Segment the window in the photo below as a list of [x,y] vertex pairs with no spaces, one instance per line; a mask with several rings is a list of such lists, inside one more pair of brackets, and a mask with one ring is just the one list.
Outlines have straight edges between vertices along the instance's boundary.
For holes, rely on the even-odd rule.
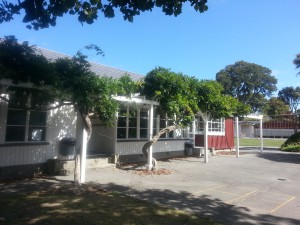
[[148,108],[144,108],[130,107],[128,105],[128,107],[121,109],[118,114],[117,131],[117,138],[120,139],[147,139],[148,137],[149,112]]
[[[6,127],[5,138],[5,142],[26,142],[45,141],[46,129],[47,111],[42,111],[24,110],[17,108],[14,103],[14,107],[8,104],[7,116]],[[11,98],[11,102],[18,102],[12,100],[16,100]]]
[[[149,108],[142,108],[132,107],[128,106],[121,109],[118,114],[117,127],[117,139],[149,139],[149,124],[150,120],[149,116],[150,116]],[[154,110],[153,121],[153,135],[157,134],[157,132],[164,128],[173,124],[173,121],[164,116],[159,116],[156,110]],[[165,133],[159,138],[170,138],[175,139],[187,137],[188,132],[182,129],[177,129],[177,130]]]
[[[223,118],[219,119],[217,119],[208,121],[208,133],[211,135],[225,135],[225,119]],[[201,116],[197,117],[199,118],[196,117],[196,133],[203,133],[204,131],[204,122]]]
[[[155,135],[158,131],[163,129],[164,128],[173,124],[173,121],[165,116],[158,115],[154,114],[155,115],[154,119],[153,130],[153,135]],[[179,129],[169,132],[167,132],[159,137],[162,138],[166,138],[175,139],[187,137],[187,131],[186,133],[184,129]]]

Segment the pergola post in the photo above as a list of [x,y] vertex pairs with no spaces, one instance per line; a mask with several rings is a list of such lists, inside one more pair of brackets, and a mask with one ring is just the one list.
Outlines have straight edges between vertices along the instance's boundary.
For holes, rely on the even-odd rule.
[[208,163],[208,120],[206,117],[204,120],[204,162],[207,163]]
[[263,118],[261,115],[260,122],[260,152],[263,152],[263,126],[262,122]]
[[239,158],[239,118],[237,117],[235,117],[236,127],[236,157]]
[[82,149],[80,157],[80,162],[81,160],[80,167],[80,183],[85,183],[86,171],[85,172],[86,167],[86,163],[87,147],[87,132],[83,127],[83,132],[82,139],[83,137],[82,144]]
[[[149,140],[151,140],[153,135],[153,113],[154,115],[153,110],[153,104],[151,104],[150,107],[149,124],[150,122],[149,127]],[[152,159],[153,149],[152,144],[149,148],[148,157],[148,166],[147,164],[148,170],[151,170],[153,165],[152,164]]]

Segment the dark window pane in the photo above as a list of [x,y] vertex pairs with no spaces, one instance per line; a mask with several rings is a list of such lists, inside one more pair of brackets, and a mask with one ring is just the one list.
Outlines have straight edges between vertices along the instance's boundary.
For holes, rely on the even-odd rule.
[[137,138],[137,129],[135,128],[129,128],[129,131],[128,138]]
[[117,138],[120,139],[125,139],[126,137],[126,128],[118,128],[117,131]]
[[6,129],[6,139],[4,139],[8,142],[13,141],[24,141],[25,135],[25,126],[7,126]]
[[129,127],[137,127],[137,119],[135,118],[129,118]]
[[31,141],[45,141],[45,134],[46,128],[44,127],[29,127],[28,140]]
[[126,127],[126,117],[119,117],[118,120],[118,127]]
[[26,111],[18,110],[14,110],[10,109],[8,110],[7,121],[7,125],[25,125],[26,123]]
[[129,117],[137,117],[137,109],[130,108],[129,111]]
[[142,118],[140,120],[140,127],[143,128],[147,128],[148,126],[148,119]]
[[36,111],[32,111],[31,110],[30,115],[29,125],[46,125],[47,113],[48,112],[40,112]]
[[125,109],[121,109],[118,114],[120,116],[125,116],[126,118],[127,114],[127,110]]
[[173,138],[174,136],[174,131],[170,131],[172,132],[169,132],[169,138]]
[[160,127],[161,129],[166,127],[166,121],[167,120],[163,119],[161,120],[160,121]]
[[140,129],[140,138],[148,138],[148,130],[146,129]]
[[143,111],[145,110],[142,111],[141,109],[140,114],[141,119],[143,117],[144,118],[148,118],[148,111]]

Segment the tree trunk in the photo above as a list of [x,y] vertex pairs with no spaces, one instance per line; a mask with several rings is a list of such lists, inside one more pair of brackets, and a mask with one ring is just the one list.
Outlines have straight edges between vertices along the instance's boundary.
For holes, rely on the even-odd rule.
[[[74,178],[74,182],[76,185],[80,185],[81,182],[80,181],[81,173],[80,175],[81,161],[82,160],[80,156],[81,154],[82,148],[80,148],[80,152],[76,152],[75,159],[75,163]],[[80,112],[80,116],[81,116],[83,122],[84,128],[87,132],[88,138],[87,136],[87,140],[88,142],[91,136],[92,130],[92,124],[89,116],[84,114]]]
[[[143,154],[146,159],[148,158],[149,150],[150,147],[157,142],[160,137],[167,132],[170,132],[175,130],[179,128],[179,126],[177,125],[171,125],[173,126],[169,126],[165,128],[164,128],[157,133],[152,139],[145,143],[142,149]],[[152,158],[152,170],[156,170],[157,168],[157,162],[155,158]]]

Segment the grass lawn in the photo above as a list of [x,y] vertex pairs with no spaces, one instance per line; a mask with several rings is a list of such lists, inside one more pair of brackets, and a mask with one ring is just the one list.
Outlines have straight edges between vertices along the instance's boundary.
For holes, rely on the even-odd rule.
[[0,225],[32,224],[36,225],[47,224],[80,225],[158,225],[216,225],[221,223],[216,223],[206,218],[200,218],[182,211],[170,209],[126,196],[114,193],[107,192],[86,186],[75,187],[72,185],[66,185],[54,190],[41,191],[24,194],[1,194],[0,201]]
[[[268,139],[264,138],[263,141],[263,146],[270,147],[276,147],[280,148],[282,144],[283,144],[286,139]],[[252,146],[259,147],[260,145],[260,139],[258,138],[241,138],[240,141],[240,146]],[[236,144],[236,140],[235,138],[235,142]]]

